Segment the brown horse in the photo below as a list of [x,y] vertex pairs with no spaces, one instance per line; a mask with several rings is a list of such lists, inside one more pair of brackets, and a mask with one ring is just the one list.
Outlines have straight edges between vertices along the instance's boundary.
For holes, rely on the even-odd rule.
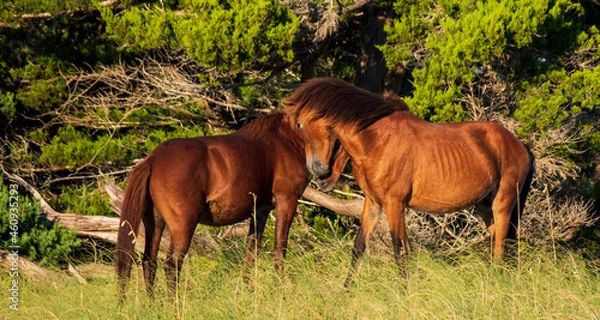
[[357,182],[366,195],[360,229],[353,251],[353,268],[346,283],[350,284],[352,275],[358,272],[366,247],[379,218],[379,206],[385,213],[389,223],[396,260],[404,266],[400,258],[402,246],[406,257],[409,249],[405,228],[404,212],[406,207],[425,212],[442,213],[452,212],[474,205],[488,227],[495,259],[499,261],[504,251],[504,242],[507,237],[516,238],[519,219],[533,176],[534,160],[530,150],[510,132],[495,122],[472,122],[436,124],[422,120],[411,114],[402,100],[390,101],[337,79],[322,78],[311,80],[302,85],[284,101],[292,121],[302,131],[306,141],[307,167],[318,177],[330,170],[332,155],[338,140],[351,158]]
[[[289,229],[296,210],[297,201],[308,183],[309,173],[305,165],[304,140],[296,128],[291,126],[286,114],[278,113],[255,120],[235,133],[221,136],[178,139],[169,140],[161,144],[141,163],[131,173],[123,202],[116,254],[116,268],[121,284],[123,295],[130,275],[135,237],[141,220],[145,227],[145,247],[143,257],[144,278],[148,292],[151,296],[157,265],[157,256],[162,233],[166,224],[171,234],[171,242],[164,268],[171,289],[176,283],[197,223],[216,226],[229,225],[251,218],[245,262],[252,266],[270,209],[276,208],[275,245],[275,268],[281,272],[286,251]],[[343,165],[337,172],[326,174],[327,178],[336,181],[343,170]]]

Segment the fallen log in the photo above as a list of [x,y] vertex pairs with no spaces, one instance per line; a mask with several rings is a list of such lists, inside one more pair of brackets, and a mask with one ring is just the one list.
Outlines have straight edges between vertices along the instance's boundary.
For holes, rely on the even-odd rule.
[[0,249],[0,264],[2,264],[4,268],[10,270],[10,273],[17,272],[18,274],[13,275],[25,275],[27,278],[34,279],[50,278],[50,271],[28,260],[22,256]]
[[342,200],[326,194],[319,191],[309,186],[308,186],[303,193],[303,197],[315,203],[320,206],[324,207],[336,213],[341,215],[348,216],[360,219],[364,202],[364,200],[357,199],[355,200]]
[[113,237],[107,234],[118,231],[119,222],[119,218],[100,216],[81,216],[70,213],[61,213],[52,208],[46,200],[42,196],[38,190],[21,177],[11,174],[5,172],[8,178],[25,188],[40,204],[41,213],[52,223],[57,223],[61,226],[69,229],[77,231],[78,235],[89,236],[102,240],[112,242]]

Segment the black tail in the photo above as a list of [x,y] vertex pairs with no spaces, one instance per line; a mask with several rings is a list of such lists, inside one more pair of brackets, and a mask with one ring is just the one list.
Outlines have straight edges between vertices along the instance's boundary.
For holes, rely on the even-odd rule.
[[529,171],[524,181],[518,198],[518,202],[513,209],[511,216],[511,221],[509,230],[506,238],[513,239],[517,239],[518,233],[519,222],[520,222],[522,212],[523,212],[527,197],[530,190],[533,177],[535,170],[535,161],[534,156],[529,147],[525,145],[527,149],[530,159],[530,166]]
[[139,228],[141,217],[148,213],[152,213],[152,203],[148,191],[148,183],[150,176],[151,168],[146,162],[142,162],[131,173],[123,202],[120,218],[120,222],[116,250],[116,269],[121,285],[121,293],[123,296],[125,288],[130,276],[136,238]]

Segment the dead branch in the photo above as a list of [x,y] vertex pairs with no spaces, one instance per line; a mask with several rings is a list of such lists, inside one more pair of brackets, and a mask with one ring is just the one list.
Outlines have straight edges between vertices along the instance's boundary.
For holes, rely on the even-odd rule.
[[59,213],[54,210],[34,187],[22,178],[16,175],[11,174],[7,172],[2,168],[2,170],[7,177],[22,186],[39,202],[42,213],[46,214],[49,217],[54,217]]
[[20,274],[32,279],[49,278],[50,274],[50,271],[28,260],[21,255],[16,256],[7,251],[0,249],[0,263],[7,269],[11,270],[16,266],[13,264],[17,263],[19,268],[16,268]]
[[68,266],[68,270],[72,275],[80,284],[85,285],[87,284],[87,282],[75,268],[69,263]]
[[341,215],[352,217],[360,219],[362,211],[364,200],[342,200],[331,196],[321,192],[309,186],[304,190],[303,197],[304,197],[319,205],[335,212]]
[[[248,107],[240,105],[235,95],[230,94],[228,87],[224,86],[216,88],[199,83],[197,76],[200,73],[209,73],[214,71],[202,69],[187,57],[176,57],[168,56],[159,58],[168,62],[163,62],[151,57],[138,60],[135,65],[127,65],[123,63],[109,66],[100,65],[98,71],[90,72],[81,70],[77,76],[64,76],[71,95],[65,105],[70,108],[81,108],[90,112],[85,112],[86,117],[82,119],[72,117],[67,120],[71,123],[87,127],[108,128],[114,129],[138,126],[139,123],[128,120],[129,115],[135,111],[150,105],[173,111],[173,116],[164,116],[163,125],[182,124],[177,114],[197,119],[205,117],[200,114],[205,113],[214,118],[217,113],[210,109],[240,110],[264,113],[272,112],[270,107]],[[116,122],[109,118],[109,110],[125,110],[126,112],[120,121]]]

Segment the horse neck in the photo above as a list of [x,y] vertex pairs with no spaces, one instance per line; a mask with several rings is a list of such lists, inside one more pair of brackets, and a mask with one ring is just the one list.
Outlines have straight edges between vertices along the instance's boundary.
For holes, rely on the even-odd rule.
[[304,141],[302,137],[296,128],[292,126],[287,117],[287,115],[285,115],[282,120],[276,131],[268,136],[269,144],[274,143],[282,144],[285,146],[295,155],[301,156],[303,159],[305,156],[304,145]]
[[362,163],[363,159],[366,155],[369,148],[365,140],[364,131],[370,129],[368,128],[358,133],[352,132],[355,130],[345,130],[342,128],[338,128],[333,130],[334,135],[338,138],[342,146],[346,151],[354,164],[358,164]]
[[355,126],[332,126],[334,135],[340,140],[340,142],[351,158],[354,163],[360,166],[361,162],[373,160],[378,161],[372,156],[374,147],[379,144],[385,143],[386,137],[390,132],[397,133],[389,128],[391,124],[396,125],[398,121],[403,121],[414,116],[408,112],[403,111],[395,112],[379,120],[359,132]]

